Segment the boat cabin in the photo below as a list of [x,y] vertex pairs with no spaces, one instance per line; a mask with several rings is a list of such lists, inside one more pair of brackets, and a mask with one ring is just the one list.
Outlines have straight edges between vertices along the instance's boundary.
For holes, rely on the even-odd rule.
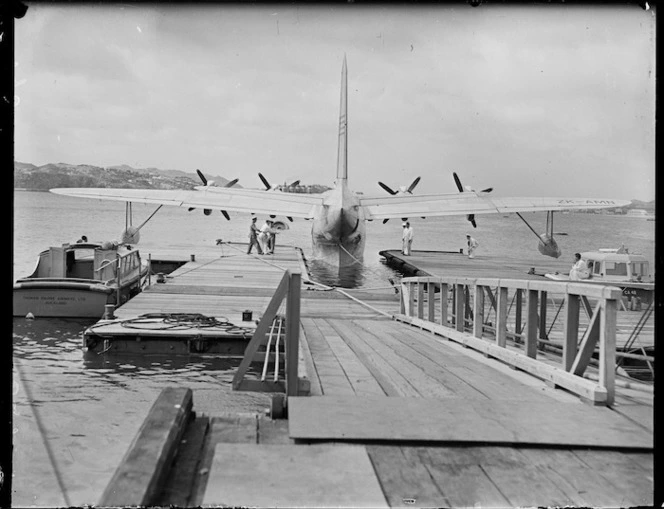
[[649,261],[642,255],[629,253],[627,249],[623,247],[619,249],[600,249],[595,251],[581,253],[581,258],[587,262],[592,279],[613,282],[652,282],[653,279],[650,273]]
[[116,279],[119,268],[121,277],[139,271],[141,266],[140,256],[137,250],[130,250],[124,247],[120,248],[116,245],[111,244],[85,243],[78,243],[52,247],[40,253],[36,269],[28,278],[58,278],[94,280],[104,282]]

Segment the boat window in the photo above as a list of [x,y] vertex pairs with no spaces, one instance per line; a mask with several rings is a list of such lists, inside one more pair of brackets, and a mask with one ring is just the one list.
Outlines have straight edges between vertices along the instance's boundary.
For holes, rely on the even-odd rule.
[[646,262],[636,262],[632,263],[632,275],[635,276],[641,275],[642,276],[647,276],[648,274],[648,263]]
[[599,261],[595,261],[593,265],[593,274],[599,274],[601,273],[602,263]]
[[605,262],[605,274],[608,276],[627,276],[627,264],[622,262]]
[[89,259],[94,258],[94,249],[75,249],[74,251],[73,249],[74,256],[76,260],[85,259]]

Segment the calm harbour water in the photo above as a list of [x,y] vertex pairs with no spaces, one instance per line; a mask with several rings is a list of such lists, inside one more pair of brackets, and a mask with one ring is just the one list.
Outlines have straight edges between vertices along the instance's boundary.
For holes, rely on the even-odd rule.
[[[51,506],[96,504],[105,487],[155,399],[165,386],[183,385],[216,399],[230,392],[230,380],[240,360],[198,356],[171,358],[164,356],[136,357],[88,357],[81,350],[81,333],[95,321],[55,319],[13,319],[14,376],[14,506]],[[13,279],[31,274],[39,252],[50,246],[73,241],[86,234],[90,240],[116,240],[125,226],[124,203],[72,198],[45,193],[17,191],[15,196]],[[515,215],[504,217],[498,214],[477,217],[478,227],[475,231],[463,217],[411,220],[415,231],[414,250],[457,251],[465,246],[465,234],[470,231],[480,241],[479,258],[483,252],[499,255],[520,252],[538,256],[535,237]],[[646,219],[592,214],[557,214],[555,231],[567,233],[557,238],[565,258],[571,259],[574,252],[624,245],[647,256],[654,268],[654,222]],[[212,246],[217,239],[246,243],[249,215],[232,215],[229,223],[218,211],[209,216],[173,207],[164,207],[143,227],[139,247],[143,255],[170,243],[197,246]],[[364,267],[356,281],[359,288],[390,288],[389,279],[398,280],[400,276],[380,262],[379,250],[400,248],[401,221],[393,220],[384,225],[380,221],[368,223]],[[280,245],[298,245],[310,257],[310,223],[296,220],[279,237]],[[267,398],[249,393],[236,411],[259,411],[267,405]],[[156,207],[134,205],[134,225],[142,223]],[[544,230],[545,214],[524,215],[539,232]],[[319,274],[321,283],[335,284],[334,275]]]

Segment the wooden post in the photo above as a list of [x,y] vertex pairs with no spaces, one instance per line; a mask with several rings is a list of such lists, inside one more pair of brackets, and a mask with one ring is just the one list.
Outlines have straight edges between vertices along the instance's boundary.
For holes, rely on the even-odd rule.
[[612,299],[604,299],[602,302],[602,314],[600,318],[600,349],[599,353],[600,357],[599,370],[599,385],[607,389],[607,406],[613,406],[615,398],[615,381],[616,359],[616,331],[617,309],[617,301]]
[[518,336],[522,331],[522,289],[516,289],[516,293],[515,316],[515,332]]
[[407,312],[407,316],[411,317],[414,316],[414,302],[413,287],[413,283],[411,282],[407,282],[408,288],[408,293]]
[[116,262],[117,266],[116,275],[116,282],[117,286],[116,293],[116,308],[122,306],[121,293],[122,276],[121,258],[119,254],[116,254]]
[[417,286],[417,318],[422,319],[424,314],[423,307],[424,309],[424,285],[422,281],[418,280],[416,284]]
[[539,317],[539,338],[544,339],[548,339],[547,334],[547,329],[546,325],[547,317],[547,291],[541,291],[539,297],[540,299],[539,304],[540,308]]
[[483,333],[484,311],[484,288],[480,285],[475,285],[474,290],[474,312],[473,331],[473,335],[478,338],[482,338]]
[[299,350],[300,308],[300,299],[301,273],[298,271],[293,271],[290,275],[286,300],[286,393],[287,397],[298,395],[298,372]]
[[406,315],[407,305],[406,303],[409,297],[408,286],[407,288],[407,283],[406,283],[402,281],[401,283],[400,300],[400,314]]
[[536,290],[528,290],[527,299],[527,319],[526,330],[525,353],[528,357],[535,358],[537,353],[538,325],[538,300],[539,292]]
[[496,292],[497,296],[496,323],[496,344],[502,347],[506,347],[507,317],[507,312],[508,290],[506,287],[499,287]]
[[464,289],[464,285],[459,283],[458,283],[454,285],[455,287],[455,322],[456,330],[462,332],[464,331],[464,312],[465,308]]
[[435,286],[430,279],[427,285],[427,291],[428,313],[428,321],[435,322]]
[[578,349],[578,334],[580,311],[580,300],[579,295],[567,294],[566,299],[566,305],[564,329],[563,356],[562,354],[563,370],[570,372]]
[[440,291],[440,300],[441,298],[440,307],[440,324],[447,327],[448,317],[448,283],[443,283],[441,278]]

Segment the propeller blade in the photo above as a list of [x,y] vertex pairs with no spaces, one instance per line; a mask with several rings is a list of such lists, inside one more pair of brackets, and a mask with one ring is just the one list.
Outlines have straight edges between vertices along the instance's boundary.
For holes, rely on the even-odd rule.
[[454,171],[453,174],[454,180],[459,191],[460,192],[464,192],[464,189],[458,176]]
[[299,185],[300,184],[300,180],[298,180],[294,181],[292,184],[291,183],[289,187],[295,187]]
[[382,223],[384,224],[388,222],[389,220],[389,218],[385,218],[387,219],[384,219]]
[[390,194],[393,195],[397,194],[397,192],[393,190],[382,182],[378,182],[379,185],[386,191]]
[[221,212],[224,216],[226,219],[230,221],[230,217],[228,213],[226,212],[228,211],[222,210],[221,211]]
[[472,224],[474,228],[477,228],[476,221],[475,223],[475,218],[474,214],[471,214],[467,216],[468,221]]
[[198,175],[202,181],[204,185],[207,185],[207,180],[205,176],[203,174],[198,168],[196,171]]
[[492,188],[488,188],[481,191],[481,192],[485,193],[489,193],[492,192],[493,188],[491,187]]
[[419,182],[420,181],[420,177],[417,177],[410,186],[407,190],[408,193],[412,193],[412,192],[416,186]]
[[287,215],[287,219],[291,222],[293,222],[293,218],[288,216]]
[[228,182],[225,186],[225,187],[229,188],[235,185],[235,184],[240,180],[237,178],[233,180]]
[[267,190],[271,190],[271,186],[265,177],[260,173],[257,174],[265,186]]
[[189,207],[191,208],[188,208],[189,213],[190,212],[196,209],[193,207]]

